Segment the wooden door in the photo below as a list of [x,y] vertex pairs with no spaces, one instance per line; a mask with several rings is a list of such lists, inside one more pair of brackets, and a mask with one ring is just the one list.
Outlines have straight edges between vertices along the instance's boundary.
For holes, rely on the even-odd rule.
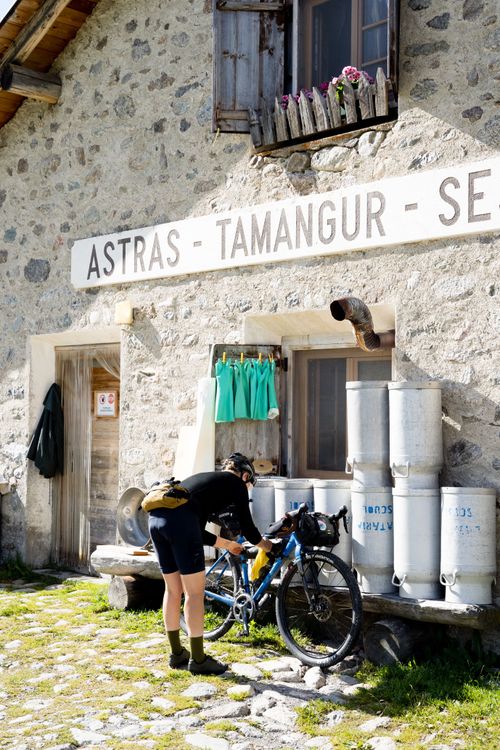
[[73,570],[88,571],[91,554],[98,544],[114,544],[116,540],[116,511],[118,500],[119,383],[119,345],[113,344],[96,346],[60,347],[56,349],[56,377],[62,391],[64,422],[64,474],[56,477],[52,485],[53,511],[52,560]]
[[[89,520],[90,526],[90,552],[98,545],[116,543],[116,512],[118,497],[119,437],[119,407],[120,381],[103,368],[94,366],[92,373],[92,397],[91,402],[92,416],[91,463]],[[103,398],[110,396],[111,403],[106,399],[102,409],[99,406],[99,396]]]

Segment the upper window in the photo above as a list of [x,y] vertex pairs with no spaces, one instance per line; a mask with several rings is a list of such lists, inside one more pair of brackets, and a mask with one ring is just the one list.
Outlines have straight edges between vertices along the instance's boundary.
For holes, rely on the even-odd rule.
[[292,19],[292,23],[288,22],[286,35],[287,49],[287,79],[293,89],[310,88],[337,77],[347,64],[368,72],[374,79],[378,67],[382,67],[387,76],[388,69],[388,0],[290,0],[288,17]]
[[215,0],[214,86],[215,92],[214,127],[223,131],[248,132],[248,108],[261,111],[263,101],[272,109],[276,98],[326,83],[339,76],[345,66],[352,66],[365,71],[374,78],[379,67],[395,83],[397,12],[397,0],[228,0]]

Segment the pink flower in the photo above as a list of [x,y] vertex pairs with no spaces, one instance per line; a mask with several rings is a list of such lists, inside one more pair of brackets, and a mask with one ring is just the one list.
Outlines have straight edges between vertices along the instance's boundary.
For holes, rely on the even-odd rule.
[[352,66],[345,66],[342,71],[342,76],[344,76],[351,81],[355,81],[359,80],[361,74],[356,67]]
[[361,71],[361,72],[367,79],[370,84],[372,84],[376,81],[375,80],[370,74],[365,71]]

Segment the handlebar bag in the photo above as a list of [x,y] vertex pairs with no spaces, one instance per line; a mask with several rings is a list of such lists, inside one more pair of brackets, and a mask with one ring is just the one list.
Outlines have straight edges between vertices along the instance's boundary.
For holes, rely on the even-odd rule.
[[337,545],[340,539],[339,530],[339,524],[337,520],[332,521],[327,515],[319,512],[309,512],[304,514],[299,518],[296,534],[299,540],[304,544],[311,546],[319,546],[332,547]]

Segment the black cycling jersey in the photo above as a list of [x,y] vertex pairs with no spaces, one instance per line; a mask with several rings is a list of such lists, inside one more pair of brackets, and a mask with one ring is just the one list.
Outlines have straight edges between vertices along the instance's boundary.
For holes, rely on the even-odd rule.
[[182,481],[182,485],[188,489],[196,512],[198,516],[204,544],[212,546],[216,540],[216,536],[205,529],[209,516],[225,511],[229,506],[233,506],[241,525],[241,531],[245,538],[254,545],[262,540],[261,534],[254,524],[249,507],[249,498],[247,488],[241,478],[228,471],[198,473]]

